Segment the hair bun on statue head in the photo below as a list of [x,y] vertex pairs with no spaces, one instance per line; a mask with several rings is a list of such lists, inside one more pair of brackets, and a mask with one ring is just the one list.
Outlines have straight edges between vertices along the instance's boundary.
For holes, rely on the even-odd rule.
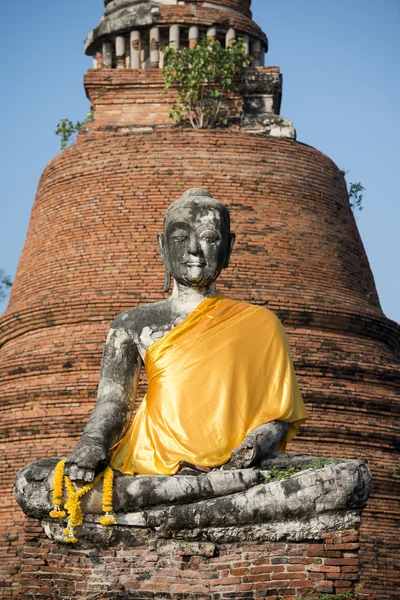
[[180,198],[174,201],[168,208],[165,215],[164,224],[181,208],[191,203],[200,203],[204,202],[204,204],[218,209],[221,213],[225,222],[230,226],[230,221],[228,208],[223,203],[218,200],[216,200],[208,190],[201,188],[190,188],[183,193]]
[[201,197],[205,197],[213,199],[213,197],[209,191],[201,188],[193,188],[186,190],[182,195],[180,199],[181,200],[192,198]]
[[174,216],[175,216],[180,209],[192,203],[200,203],[203,201],[205,205],[218,209],[221,213],[223,220],[227,223],[229,229],[230,223],[229,212],[226,206],[218,200],[215,199],[209,191],[201,188],[192,188],[185,191],[180,198],[174,201],[168,208],[165,215],[164,225]]

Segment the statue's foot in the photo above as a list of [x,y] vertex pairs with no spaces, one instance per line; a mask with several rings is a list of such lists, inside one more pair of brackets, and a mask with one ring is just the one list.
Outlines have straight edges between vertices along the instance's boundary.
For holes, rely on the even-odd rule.
[[187,475],[194,476],[198,476],[202,474],[208,473],[212,470],[210,468],[194,465],[184,461],[181,461],[180,466],[180,468],[177,474],[178,475],[189,476]]
[[185,467],[181,469],[180,470],[176,475],[177,476],[197,476],[195,477],[202,475],[202,473],[201,472],[189,467]]

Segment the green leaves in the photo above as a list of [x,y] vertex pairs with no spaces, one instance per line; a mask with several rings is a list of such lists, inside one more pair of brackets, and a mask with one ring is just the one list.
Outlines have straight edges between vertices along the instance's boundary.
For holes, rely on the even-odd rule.
[[94,120],[93,114],[89,113],[83,121],[78,121],[74,123],[70,120],[66,118],[62,119],[58,124],[56,129],[55,134],[61,136],[61,149],[65,149],[68,145],[72,137],[77,134],[81,128],[85,126]]
[[277,467],[273,467],[269,470],[265,477],[265,481],[268,483],[288,478],[302,471],[309,469],[317,470],[322,468],[330,464],[341,462],[344,459],[338,458],[331,458],[321,457],[310,462],[299,465],[292,466],[285,470]]
[[359,211],[363,210],[363,194],[362,192],[366,190],[363,185],[359,182],[351,182],[348,186],[349,199],[350,205],[354,213],[357,209]]
[[214,42],[204,37],[193,49],[187,48],[177,51],[169,46],[163,47],[165,58],[165,64],[163,71],[165,77],[164,92],[174,86],[178,92],[178,99],[171,112],[171,117],[176,124],[189,120],[193,128],[210,128],[220,125],[226,126],[228,122],[226,111],[223,104],[233,92],[237,91],[241,73],[250,63],[252,59],[245,52],[245,48],[241,40],[234,40],[231,46],[224,48],[218,41]]
[[61,136],[61,149],[66,148],[70,139],[76,132],[75,126],[73,122],[68,119],[64,118],[58,124],[56,129],[55,134]]
[[345,179],[347,187],[349,199],[349,203],[352,210],[355,215],[357,211],[362,211],[364,207],[363,202],[365,187],[359,182],[347,182],[346,175],[350,172],[342,168],[341,172]]
[[296,600],[356,600],[360,597],[356,590],[348,590],[334,594],[326,593],[311,592],[301,596],[297,597]]

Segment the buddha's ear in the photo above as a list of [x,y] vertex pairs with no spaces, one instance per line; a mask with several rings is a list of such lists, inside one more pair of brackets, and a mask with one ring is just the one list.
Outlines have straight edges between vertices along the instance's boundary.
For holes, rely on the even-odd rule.
[[163,234],[158,234],[157,237],[161,255],[164,265],[164,292],[168,292],[170,290],[171,280],[171,275],[169,267],[167,255],[165,245],[165,238]]
[[163,260],[165,263],[165,239],[163,234],[157,234],[157,238],[160,251]]
[[230,234],[229,245],[225,262],[223,268],[228,268],[230,259],[232,253],[236,238],[236,234],[232,232]]

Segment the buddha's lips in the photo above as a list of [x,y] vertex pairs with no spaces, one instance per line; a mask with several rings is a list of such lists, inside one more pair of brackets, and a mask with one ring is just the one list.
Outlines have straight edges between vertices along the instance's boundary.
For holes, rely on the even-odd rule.
[[202,262],[187,262],[182,264],[186,265],[184,266],[197,267],[205,267],[206,265],[206,263]]

